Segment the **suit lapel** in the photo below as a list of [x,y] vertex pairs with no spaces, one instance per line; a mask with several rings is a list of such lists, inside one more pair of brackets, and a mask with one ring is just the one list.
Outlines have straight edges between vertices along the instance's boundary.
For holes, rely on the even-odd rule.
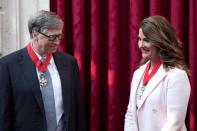
[[140,67],[134,75],[136,76],[133,76],[133,78],[131,87],[132,89],[133,87],[132,92],[135,94],[131,96],[133,96],[135,101],[136,101],[136,93],[139,86],[144,73],[144,72],[146,65],[141,67]]
[[156,73],[149,81],[146,87],[144,88],[146,88],[143,95],[139,105],[138,107],[138,111],[139,110],[141,106],[142,106],[144,102],[151,93],[157,86],[160,82],[166,75],[167,74],[164,68],[163,69],[163,64],[162,64],[159,69]]
[[39,84],[36,70],[35,66],[33,62],[29,56],[26,48],[25,47],[22,51],[21,56],[19,60],[19,62],[21,67],[22,73],[24,73],[26,79],[26,83],[27,81],[30,88],[31,88],[35,97],[42,112],[44,115],[44,107],[41,93]]
[[70,73],[71,69],[69,69],[68,64],[68,63],[65,59],[65,58],[63,59],[61,55],[57,52],[53,54],[54,61],[55,61],[58,72],[60,77],[62,90],[63,103],[64,109],[64,116],[66,120],[67,121],[69,117],[68,114],[69,116],[69,106],[70,104],[69,105],[70,99],[69,101],[70,95],[70,89],[69,89],[71,86],[71,80],[72,82],[70,75]]
[[137,119],[136,106],[136,95],[137,89],[139,86],[141,80],[143,76],[145,68],[145,66],[141,66],[134,74],[131,84],[131,95],[129,95],[133,98],[131,98],[132,102],[131,101],[132,107],[131,105],[133,113],[134,117],[133,117],[135,122],[137,123]]

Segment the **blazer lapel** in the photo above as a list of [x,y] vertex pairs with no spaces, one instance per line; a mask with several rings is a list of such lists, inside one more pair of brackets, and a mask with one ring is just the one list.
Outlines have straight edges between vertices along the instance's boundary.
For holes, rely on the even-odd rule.
[[132,90],[135,94],[136,95],[137,88],[139,87],[140,83],[144,73],[145,67],[146,66],[142,66],[142,68],[141,66],[137,72],[136,71],[134,78],[133,76],[134,80],[133,78],[131,88],[134,88]]
[[72,86],[70,86],[71,84],[71,80],[72,82],[70,75],[70,71],[72,71],[72,70],[68,68],[68,64],[66,60],[65,61],[65,57],[64,60],[61,55],[57,52],[53,54],[54,60],[56,64],[57,69],[60,77],[62,90],[63,103],[64,109],[64,116],[66,121],[68,121],[69,115],[68,117],[69,113],[69,107],[70,103],[68,102],[70,102],[69,97],[70,99],[70,89],[68,89]]
[[140,67],[136,72],[133,77],[131,88],[132,88],[131,91],[132,89],[132,94],[135,94],[131,96],[135,97],[133,99],[136,103],[136,93],[139,86],[142,78],[145,70],[146,64],[145,65]]
[[35,66],[33,62],[29,56],[26,48],[25,47],[22,51],[20,59],[19,58],[19,63],[21,67],[22,73],[24,73],[26,79],[26,83],[27,81],[30,88],[31,86],[31,90],[32,90],[35,97],[42,112],[44,115],[44,106],[41,93],[39,84],[36,70]]
[[132,102],[131,104],[132,104],[131,108],[132,106],[132,110],[134,117],[133,115],[133,119],[137,124],[137,120],[136,105],[136,98],[137,88],[139,87],[141,79],[142,79],[144,72],[146,66],[141,66],[134,74],[131,84],[131,95],[129,95],[133,98],[131,98]]
[[141,99],[140,103],[138,107],[138,111],[140,108],[143,104],[147,98],[151,93],[157,86],[160,82],[166,75],[167,74],[164,68],[163,69],[163,64],[162,64],[159,69],[156,73],[150,80],[145,88],[146,88],[144,93],[142,97],[142,101]]

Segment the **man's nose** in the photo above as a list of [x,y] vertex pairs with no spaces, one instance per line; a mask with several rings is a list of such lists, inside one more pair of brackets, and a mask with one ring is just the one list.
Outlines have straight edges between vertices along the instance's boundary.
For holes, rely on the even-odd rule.
[[53,42],[54,44],[59,45],[60,43],[62,41],[56,38]]

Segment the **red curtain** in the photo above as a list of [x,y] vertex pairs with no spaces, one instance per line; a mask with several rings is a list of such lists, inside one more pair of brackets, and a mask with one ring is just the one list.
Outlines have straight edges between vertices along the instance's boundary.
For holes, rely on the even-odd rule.
[[191,71],[191,77],[190,77],[192,88],[190,101],[186,121],[187,126],[189,131],[197,131],[197,102],[195,98],[197,83],[197,56],[195,52],[197,47],[197,0],[51,0],[50,3],[51,11],[57,12],[65,22],[65,26],[64,30],[65,38],[60,47],[60,50],[67,52],[75,56],[78,62],[80,68],[83,92],[86,127],[86,131],[123,131],[124,121],[124,116],[126,111],[129,98],[130,83],[133,72],[138,66],[141,54],[137,46],[137,38],[139,23],[141,20],[150,15],[163,15],[170,21],[176,30],[179,37],[183,43],[183,47],[186,60]]

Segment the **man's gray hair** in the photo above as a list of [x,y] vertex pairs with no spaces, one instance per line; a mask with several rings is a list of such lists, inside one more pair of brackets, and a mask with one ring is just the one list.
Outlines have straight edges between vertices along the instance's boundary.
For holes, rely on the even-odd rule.
[[28,23],[28,27],[31,39],[32,37],[32,32],[34,31],[38,32],[42,32],[46,30],[52,29],[56,29],[63,28],[64,23],[63,22],[61,19],[56,13],[48,11],[40,10],[42,11],[39,11],[33,16],[29,19]]

